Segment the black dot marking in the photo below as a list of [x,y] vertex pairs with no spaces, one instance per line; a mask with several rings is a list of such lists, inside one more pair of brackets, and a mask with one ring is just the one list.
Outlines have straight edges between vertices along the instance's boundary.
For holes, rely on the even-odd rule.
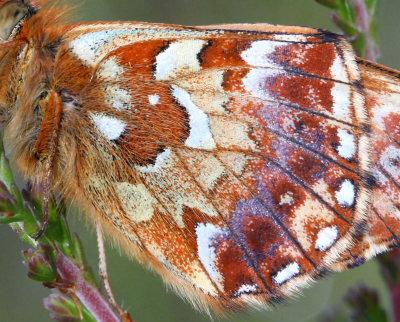
[[356,256],[358,257],[353,258],[354,261],[350,263],[347,264],[347,268],[350,269],[355,268],[359,266],[360,266],[366,262],[365,258],[363,258]]
[[371,126],[368,124],[364,124],[366,123],[360,125],[360,129],[369,136],[371,133]]
[[376,177],[371,173],[368,173],[364,176],[365,184],[368,188],[374,188],[377,184],[378,181]]

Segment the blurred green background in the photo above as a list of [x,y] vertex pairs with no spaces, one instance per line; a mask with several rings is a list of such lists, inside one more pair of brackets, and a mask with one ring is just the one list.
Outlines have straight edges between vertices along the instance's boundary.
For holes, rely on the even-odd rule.
[[[311,0],[138,0],[86,0],[77,12],[77,20],[129,20],[197,25],[233,22],[265,22],[281,24],[309,26],[328,29],[333,31],[337,30],[330,20],[330,11]],[[159,277],[145,270],[134,262],[121,255],[118,250],[109,247],[108,256],[110,278],[119,303],[129,310],[136,322],[173,322],[187,321],[202,322],[211,321],[208,317],[197,312],[185,302],[166,289]],[[375,288],[379,291],[384,306],[390,313],[390,300],[385,286],[381,278],[378,265],[374,260],[361,267],[326,278],[304,291],[304,295],[279,306],[272,312],[247,312],[224,319],[215,318],[214,321],[240,321],[244,322],[275,321],[283,322],[296,321],[319,321],[320,313],[329,310],[342,310],[341,299],[349,287],[361,281]],[[43,299],[50,291],[27,278],[20,253],[25,247],[7,226],[0,226],[0,322],[23,321],[38,322],[51,321],[42,304]],[[399,22],[400,0],[382,0],[379,9],[379,31],[382,54],[380,62],[393,68],[400,68],[400,26]],[[91,264],[96,268],[97,252],[93,229],[84,224],[84,220],[71,213],[72,229],[78,232],[84,241]]]

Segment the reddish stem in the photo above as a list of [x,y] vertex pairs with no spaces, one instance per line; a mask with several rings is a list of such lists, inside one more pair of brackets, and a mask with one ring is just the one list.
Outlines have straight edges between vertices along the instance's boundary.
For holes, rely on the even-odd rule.
[[98,290],[86,281],[82,276],[80,269],[65,256],[63,254],[59,254],[57,258],[57,269],[64,283],[73,285],[73,292],[76,296],[91,313],[95,317],[97,322],[122,322],[115,313],[114,313],[109,304]]
[[394,317],[394,322],[400,322],[400,284],[393,284],[395,285],[390,285],[390,290],[391,294],[392,302]]
[[373,61],[377,61],[380,55],[379,50],[371,33],[371,17],[368,10],[365,0],[352,0],[353,5],[356,15],[357,20],[357,24],[360,33],[364,34],[366,43],[364,57],[368,59]]

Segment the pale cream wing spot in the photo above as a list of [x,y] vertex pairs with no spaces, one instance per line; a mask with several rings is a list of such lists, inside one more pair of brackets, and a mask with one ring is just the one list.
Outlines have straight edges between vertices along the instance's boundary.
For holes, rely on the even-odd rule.
[[295,200],[294,199],[293,197],[294,195],[292,191],[288,191],[284,194],[282,194],[280,200],[279,205],[289,205],[289,206],[293,204]]
[[118,111],[125,110],[132,108],[132,97],[130,93],[119,85],[114,85],[110,86],[107,86],[106,91],[106,100],[105,98],[106,103],[110,105],[110,106]]
[[163,51],[157,55],[155,65],[156,67],[154,75],[157,80],[170,80],[178,76],[183,73],[197,72],[201,70],[198,54],[206,43],[206,40],[196,39],[187,39],[185,40],[173,42]]
[[241,150],[256,151],[256,144],[249,136],[250,128],[246,123],[233,119],[224,117],[214,116],[210,116],[210,122],[211,132],[215,142],[218,147],[231,149],[236,148]]
[[333,79],[343,82],[348,83],[349,81],[349,79],[347,71],[342,58],[338,55],[336,55],[336,57],[331,67],[330,66],[330,71]]
[[311,251],[314,243],[315,236],[310,235],[310,230],[309,225],[314,223],[316,224],[321,222],[325,225],[334,222],[335,216],[332,212],[328,211],[325,206],[308,197],[307,197],[299,207],[295,210],[293,219],[291,219],[291,223],[290,225],[292,230],[296,231],[297,238],[303,247],[307,251]]
[[196,73],[194,78],[193,75],[176,79],[175,84],[184,89],[190,93],[193,103],[206,113],[221,115],[224,115],[228,114],[224,106],[229,102],[230,97],[222,87],[224,74],[224,71],[218,70],[205,70],[200,73]]
[[[330,206],[334,207],[336,203],[333,197],[329,191],[329,185],[322,179],[319,180],[319,181],[312,186],[312,190],[322,197]],[[342,172],[341,172],[337,174],[342,176]]]
[[216,158],[209,154],[202,154],[195,151],[186,151],[185,154],[190,169],[193,169],[193,174],[196,178],[201,187],[207,191],[213,188],[217,183],[219,178],[226,174],[224,166]]
[[99,64],[96,74],[97,75],[102,79],[106,81],[113,82],[124,74],[124,69],[117,61],[115,57],[111,57],[104,60],[104,61]]
[[152,186],[153,194],[157,195],[158,200],[174,219],[176,223],[180,228],[184,228],[183,216],[184,212],[184,207],[188,207],[193,209],[197,209],[208,216],[218,216],[218,214],[210,201],[203,194],[197,184],[188,179],[182,178],[182,172],[179,165],[179,161],[172,148],[171,152],[165,160],[162,165],[154,168],[153,171],[144,171],[143,167],[136,166],[136,169],[142,180],[146,186]]
[[228,168],[232,170],[235,175],[240,176],[242,175],[249,161],[247,156],[243,153],[230,151],[221,151],[217,153],[218,158],[220,159],[223,164],[227,165]]
[[114,184],[118,197],[121,202],[123,206],[124,210],[134,222],[138,223],[147,221],[151,220],[154,214],[154,207],[157,203],[157,201],[143,184],[132,184],[123,182],[121,183],[116,183]]

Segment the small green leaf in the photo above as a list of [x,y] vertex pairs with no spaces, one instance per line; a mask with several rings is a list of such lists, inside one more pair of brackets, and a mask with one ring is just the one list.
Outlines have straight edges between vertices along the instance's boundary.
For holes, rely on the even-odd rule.
[[89,313],[85,307],[81,306],[78,308],[75,302],[68,296],[64,294],[54,294],[56,293],[50,295],[44,299],[44,305],[46,309],[50,312],[52,318],[58,321],[63,321],[96,322],[96,319]]
[[50,283],[56,280],[57,274],[54,262],[52,262],[52,257],[47,255],[52,251],[45,245],[39,243],[38,249],[29,249],[22,252],[24,258],[24,262],[23,262],[28,269],[28,275],[31,279],[42,282]]

